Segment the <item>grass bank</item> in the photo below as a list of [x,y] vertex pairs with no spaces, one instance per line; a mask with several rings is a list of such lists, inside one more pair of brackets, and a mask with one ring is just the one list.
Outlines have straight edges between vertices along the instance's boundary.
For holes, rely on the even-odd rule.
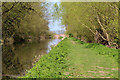
[[29,70],[27,74],[23,77],[21,78],[64,78],[62,77],[67,78],[118,78],[118,66],[117,62],[118,54],[118,50],[114,49],[111,49],[104,46],[100,44],[91,43],[87,43],[81,42],[81,41],[74,38],[65,38],[65,39],[61,41],[58,45],[51,50],[50,53],[45,55],[46,56],[41,57],[41,59],[37,62],[33,68]]
[[28,73],[22,78],[50,78],[48,77],[54,78],[63,77],[63,74],[62,73],[64,70],[68,65],[66,64],[67,58],[66,60],[67,55],[69,52],[69,45],[66,39],[62,41],[55,47],[53,47],[53,48],[50,52],[50,53],[43,56],[41,58],[35,65],[32,69],[28,71]]

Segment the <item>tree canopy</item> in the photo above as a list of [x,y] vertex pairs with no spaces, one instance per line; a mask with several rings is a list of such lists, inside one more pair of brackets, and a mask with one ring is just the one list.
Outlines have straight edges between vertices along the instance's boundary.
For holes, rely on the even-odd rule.
[[61,15],[63,19],[62,18],[62,23],[66,25],[67,32],[65,33],[70,34],[71,34],[75,37],[87,42],[93,42],[100,43],[105,45],[114,46],[118,46],[118,16],[118,12],[119,8],[118,7],[118,3],[100,2],[95,3],[89,2],[90,3],[78,2],[66,2],[68,3],[62,2],[61,5],[62,10],[62,14]]
[[44,13],[45,8],[43,4],[42,6],[42,3],[34,3],[26,2],[28,3],[20,2],[4,2],[2,5],[2,27],[3,35],[3,39],[6,40],[9,38],[13,38],[14,40],[17,39],[24,39],[22,40],[33,37],[45,36],[49,34],[48,22],[49,24],[48,20],[44,19],[45,16]]

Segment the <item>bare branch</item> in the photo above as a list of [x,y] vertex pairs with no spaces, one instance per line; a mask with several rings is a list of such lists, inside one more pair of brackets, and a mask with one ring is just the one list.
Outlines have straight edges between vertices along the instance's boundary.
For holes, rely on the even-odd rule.
[[91,31],[95,36],[95,32],[87,26],[86,25],[81,23],[81,24]]
[[103,30],[104,34],[106,34],[107,40],[109,45],[111,45],[108,33],[107,32],[104,28],[101,22],[100,21],[98,14],[97,16],[97,20],[99,24],[100,25],[102,30]]

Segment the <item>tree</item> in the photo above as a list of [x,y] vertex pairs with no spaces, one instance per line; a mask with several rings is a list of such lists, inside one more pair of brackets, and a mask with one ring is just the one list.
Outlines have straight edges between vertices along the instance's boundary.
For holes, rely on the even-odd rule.
[[87,3],[79,2],[75,3],[75,2],[66,3],[62,2],[61,4],[62,10],[63,11],[61,15],[63,19],[63,24],[66,25],[67,29],[67,34],[73,34],[74,37],[79,38],[87,42],[94,42],[104,44],[104,45],[115,46],[117,47],[118,45],[118,13],[118,3],[103,3],[105,2],[99,3]]
[[31,37],[38,37],[38,39],[40,35],[46,36],[45,35],[48,31],[48,21],[45,19],[43,18],[45,17],[44,13],[45,7],[41,5],[43,4],[41,3],[34,3],[26,2],[28,3],[20,2],[5,2],[2,4],[2,8],[3,14],[2,12],[3,17],[2,26],[3,35],[3,39],[6,40],[10,38],[12,38],[16,41],[19,40],[19,41],[27,39]]

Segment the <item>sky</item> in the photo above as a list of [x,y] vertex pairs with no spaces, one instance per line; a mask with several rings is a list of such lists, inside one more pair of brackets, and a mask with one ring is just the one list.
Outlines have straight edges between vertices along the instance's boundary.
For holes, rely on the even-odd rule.
[[[56,34],[62,34],[66,31],[65,26],[61,24],[61,19],[60,18],[56,20],[53,20],[52,15],[50,19],[49,18],[49,22],[48,26],[50,31],[56,32]],[[51,4],[47,7],[49,11],[50,10],[53,10],[54,6],[53,6],[57,1],[58,6],[60,5],[60,2],[58,2],[60,0],[56,0],[56,2],[48,2],[48,4]],[[51,13],[50,12],[51,16],[53,11],[50,11]],[[57,31],[63,31],[61,33]]]

